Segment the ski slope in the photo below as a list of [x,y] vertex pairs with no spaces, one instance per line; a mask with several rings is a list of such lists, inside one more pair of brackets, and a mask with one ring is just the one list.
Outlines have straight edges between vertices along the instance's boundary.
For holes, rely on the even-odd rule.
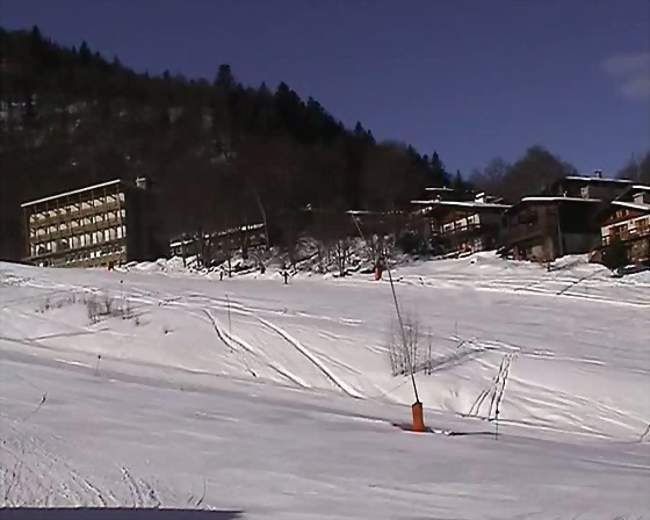
[[[174,262],[143,264],[122,272],[41,269],[0,263],[0,497],[6,506],[174,507],[239,512],[243,518],[650,518],[650,277],[647,272],[618,278],[576,256],[562,260],[549,271],[537,265],[502,261],[485,252],[465,259],[408,263],[393,272],[402,312],[418,323],[426,370],[415,375],[428,424],[438,434],[416,435],[392,426],[409,420],[413,394],[408,377],[392,375],[387,355],[395,316],[389,285],[362,274],[342,279],[300,274],[284,285],[277,271],[218,280],[218,276],[187,273]],[[499,438],[494,438],[498,410]]]

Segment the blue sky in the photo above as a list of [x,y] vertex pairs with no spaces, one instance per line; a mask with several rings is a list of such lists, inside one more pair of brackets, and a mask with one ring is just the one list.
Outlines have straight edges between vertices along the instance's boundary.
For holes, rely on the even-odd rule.
[[79,44],[82,39],[108,57],[115,55],[135,70],[159,73],[166,69],[192,77],[213,78],[220,63],[229,63],[240,82],[257,86],[262,80],[273,86],[283,79],[303,97],[314,96],[333,114],[349,125],[360,119],[380,139],[394,139],[412,144],[424,154],[437,149],[449,169],[468,173],[497,155],[513,161],[530,145],[542,144],[585,171],[601,168],[612,174],[632,156],[650,148],[650,3],[646,0],[431,0],[425,1],[299,0],[136,0],[0,0],[0,26],[25,29],[37,23],[43,33],[64,44]]

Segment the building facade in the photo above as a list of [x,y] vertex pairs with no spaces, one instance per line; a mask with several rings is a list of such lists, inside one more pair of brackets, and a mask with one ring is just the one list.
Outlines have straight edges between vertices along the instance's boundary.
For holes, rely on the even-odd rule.
[[146,180],[139,178],[135,187],[122,180],[118,179],[22,203],[26,240],[25,261],[42,266],[68,266],[88,267],[117,265],[132,260],[142,260],[151,258],[151,243],[145,220],[145,202]]
[[472,201],[460,200],[445,200],[441,198],[434,200],[417,200],[411,202],[419,209],[415,212],[420,217],[423,235],[428,243],[431,251],[437,255],[465,254],[497,248],[501,242],[501,221],[502,215],[510,206],[493,200],[483,194],[477,194]]
[[598,169],[593,176],[568,176],[557,181],[539,196],[524,197],[504,214],[503,222],[504,234],[504,245],[502,252],[515,258],[543,262],[548,262],[567,254],[578,254],[587,253],[599,247],[600,239],[599,212],[612,200],[619,196],[633,185],[631,180],[605,178]]
[[263,223],[256,223],[210,233],[196,233],[192,234],[186,233],[169,241],[169,248],[170,254],[185,259],[189,257],[195,257],[204,265],[209,265],[213,263],[220,263],[231,258],[235,252],[240,251],[243,257],[247,259],[249,250],[266,249],[267,244],[265,227]]
[[645,264],[650,263],[650,186],[634,185],[620,197],[611,203],[601,216],[601,253],[606,255],[609,248],[618,242],[622,246],[627,263],[636,264]]
[[537,197],[526,197],[506,211],[503,218],[504,236],[504,245],[502,252],[516,259],[543,262],[548,262],[567,254],[579,254],[588,252],[598,245],[600,232],[596,216],[603,203],[598,199],[588,199],[572,197],[561,197],[539,196]]

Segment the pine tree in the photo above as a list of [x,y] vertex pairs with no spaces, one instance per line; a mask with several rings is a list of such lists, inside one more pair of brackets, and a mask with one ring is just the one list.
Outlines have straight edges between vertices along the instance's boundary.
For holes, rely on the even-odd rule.
[[83,40],[79,49],[79,55],[82,65],[88,65],[91,59],[92,55],[88,45],[85,40],[84,41]]
[[452,188],[461,191],[465,189],[466,187],[465,183],[462,178],[460,171],[461,170],[457,170],[454,179],[452,183]]
[[215,80],[215,86],[225,91],[228,91],[234,88],[236,84],[236,82],[231,70],[231,66],[228,64],[221,64],[219,67],[216,79]]
[[434,151],[431,157],[430,167],[432,179],[434,186],[445,186],[449,184],[449,177],[445,169],[444,164],[440,158],[438,152]]

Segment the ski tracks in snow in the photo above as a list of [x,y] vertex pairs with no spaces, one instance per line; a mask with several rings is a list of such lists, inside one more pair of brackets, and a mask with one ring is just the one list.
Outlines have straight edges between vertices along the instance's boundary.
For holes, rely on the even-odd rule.
[[296,339],[290,335],[287,331],[267,320],[258,316],[258,321],[268,328],[274,331],[282,337],[315,366],[338,388],[351,397],[358,398],[364,398],[364,396],[337,376],[327,367],[308,349],[304,346]]
[[204,313],[207,315],[215,330],[219,338],[229,349],[231,353],[238,352],[241,356],[242,361],[248,372],[257,378],[257,373],[252,369],[246,357],[249,357],[252,361],[261,362],[265,366],[278,374],[290,382],[306,389],[311,388],[309,384],[299,377],[272,360],[264,353],[256,349],[239,337],[223,329],[216,318],[212,314],[209,310],[204,309]]
[[129,490],[131,497],[133,507],[152,507],[157,508],[161,506],[161,501],[154,487],[145,480],[134,478],[126,466],[121,466],[122,481]]
[[[106,507],[132,505],[136,507],[161,507],[162,501],[156,487],[143,478],[136,478],[125,465],[118,466],[121,476],[119,480],[106,475],[101,479],[105,482],[113,482],[112,488],[102,484],[94,477],[86,476],[67,459],[61,456],[55,455],[42,439],[31,434],[27,429],[14,426],[4,418],[0,418],[2,435],[0,439],[0,507],[36,506],[41,507],[64,506],[87,507]],[[115,471],[98,463],[97,467],[103,473],[111,473]]]
[[487,412],[484,416],[489,420],[498,419],[508,377],[509,376],[514,353],[509,353],[505,355],[500,364],[497,372],[490,386],[481,391],[472,405],[466,415],[477,417],[481,416],[481,411],[487,402]]

